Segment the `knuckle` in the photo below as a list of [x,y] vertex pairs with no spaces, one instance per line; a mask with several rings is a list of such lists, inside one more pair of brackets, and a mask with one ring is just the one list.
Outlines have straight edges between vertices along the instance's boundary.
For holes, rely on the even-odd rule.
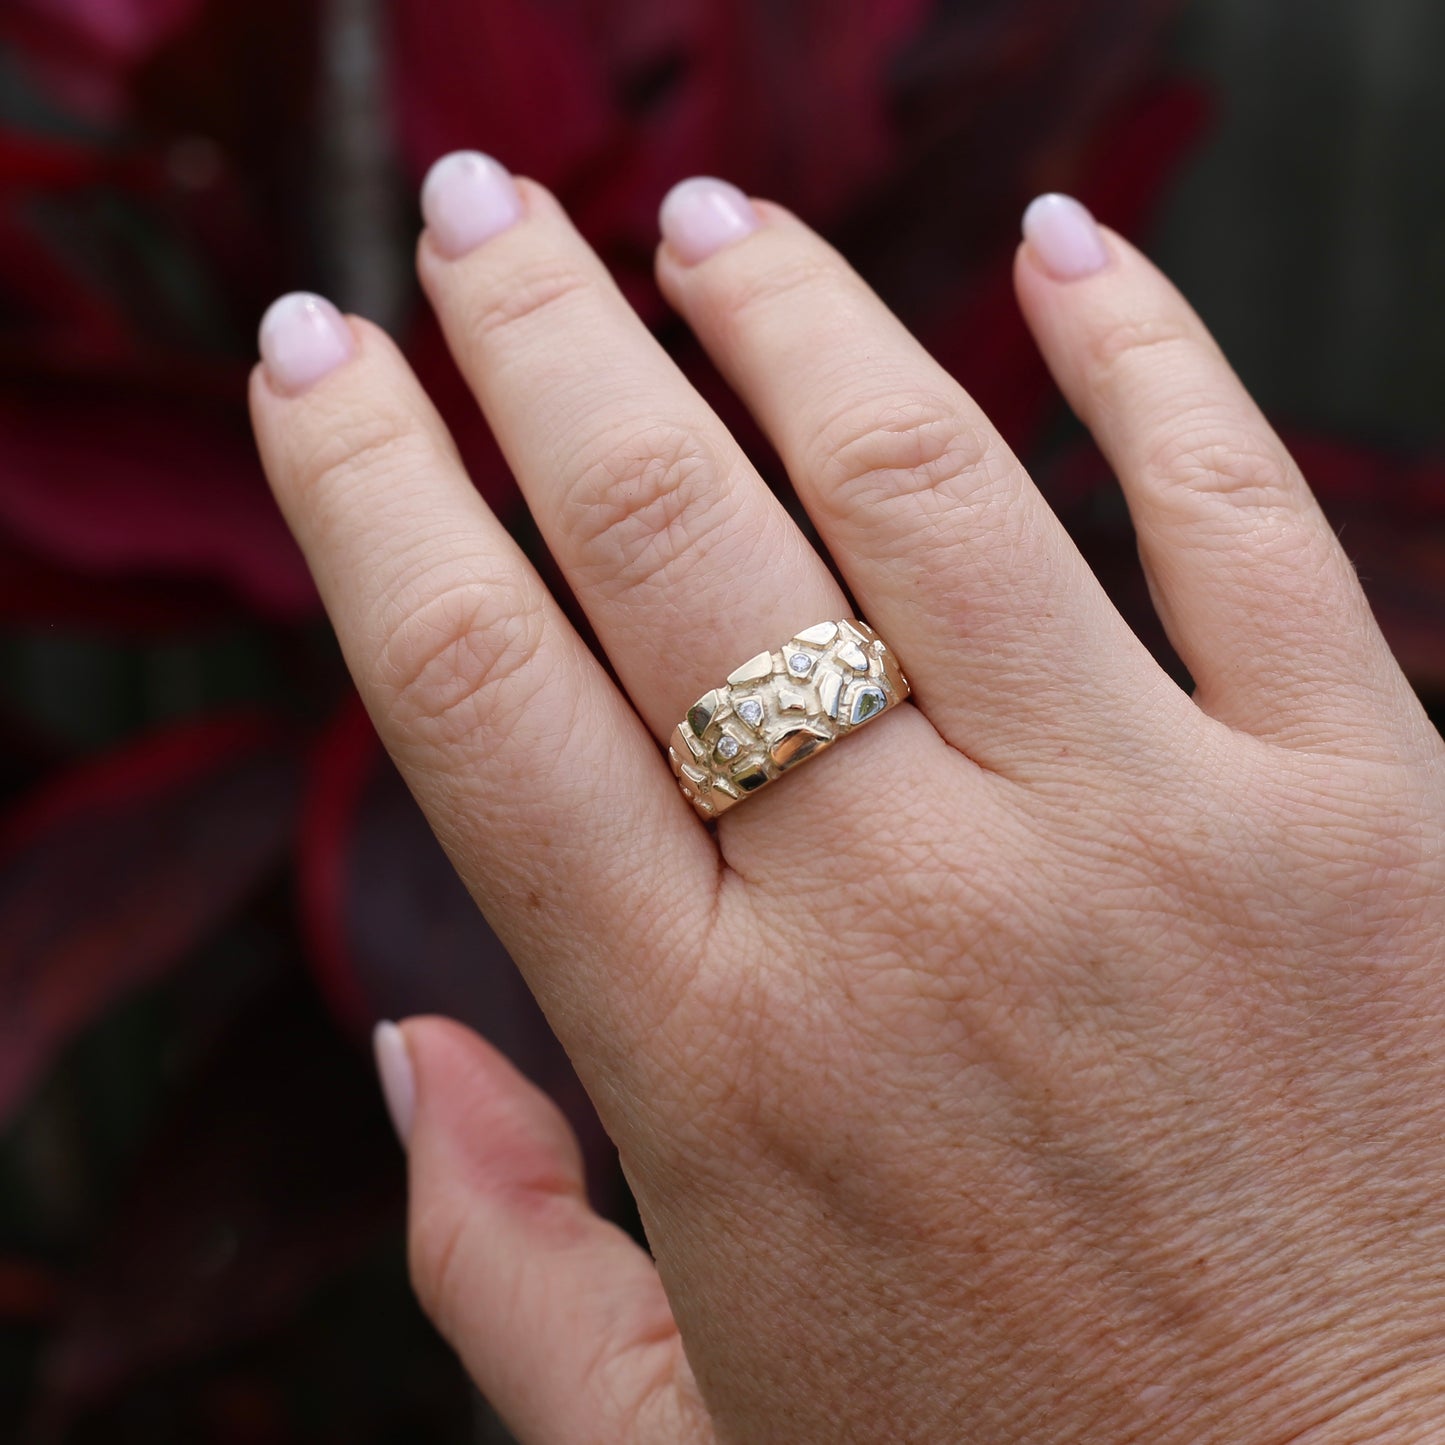
[[525,267],[511,269],[492,286],[474,299],[469,308],[467,322],[468,341],[473,348],[494,345],[499,338],[523,328],[530,322],[550,320],[555,314],[566,309],[591,289],[591,283],[575,266],[556,260],[534,262]]
[[376,672],[389,697],[391,714],[396,725],[450,742],[469,735],[479,723],[484,707],[492,724],[501,713],[520,707],[533,690],[524,680],[541,653],[545,625],[542,607],[521,579],[468,580],[433,593],[387,630]]
[[576,564],[587,579],[622,594],[671,572],[723,525],[733,505],[717,459],[707,442],[683,428],[660,423],[629,432],[605,444],[596,460],[585,465],[568,488],[564,501],[565,526],[576,549]]
[[360,478],[396,476],[423,468],[435,460],[434,442],[407,418],[385,410],[359,413],[326,427],[298,461],[293,473],[296,490],[307,499],[343,492]]
[[1189,327],[1178,319],[1166,316],[1124,316],[1115,318],[1092,335],[1087,342],[1085,361],[1089,385],[1095,392],[1111,392],[1121,384],[1128,384],[1134,371],[1142,365],[1154,368],[1167,364],[1172,353],[1181,352],[1196,342]]
[[723,299],[727,316],[733,326],[750,321],[756,313],[769,310],[782,303],[793,304],[801,297],[822,292],[837,291],[839,283],[839,267],[830,259],[807,252],[799,252],[750,270],[732,280]]
[[1290,459],[1265,429],[1255,430],[1222,408],[1201,399],[1201,375],[1214,373],[1213,346],[1189,317],[1180,315],[1120,316],[1090,338],[1086,360],[1088,389],[1111,405],[1136,397],[1141,386],[1147,386],[1156,410],[1168,412],[1167,425],[1159,425],[1156,438],[1145,432],[1139,452],[1142,474],[1152,482],[1160,505],[1180,507],[1182,519],[1197,518],[1200,498],[1280,513],[1298,511],[1298,488]]
[[1145,465],[1146,475],[1155,478],[1164,504],[1174,502],[1187,507],[1197,498],[1216,498],[1234,507],[1250,507],[1267,513],[1296,511],[1291,466],[1280,450],[1263,439],[1244,435],[1189,436],[1171,435],[1153,449]]
[[901,496],[917,499],[932,494],[950,494],[951,504],[974,488],[959,484],[993,473],[999,445],[983,426],[972,424],[943,399],[887,399],[850,410],[821,431],[815,444],[811,468],[823,506],[840,516],[867,515],[869,509]]

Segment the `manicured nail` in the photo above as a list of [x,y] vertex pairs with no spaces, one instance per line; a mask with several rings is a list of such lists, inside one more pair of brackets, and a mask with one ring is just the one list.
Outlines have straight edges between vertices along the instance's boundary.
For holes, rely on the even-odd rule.
[[341,314],[333,304],[319,295],[297,292],[280,297],[267,309],[259,328],[259,350],[268,375],[279,390],[294,394],[305,390],[355,354],[354,338]]
[[373,1052],[382,1090],[389,1113],[403,1148],[407,1147],[415,1109],[415,1078],[408,1048],[402,1031],[391,1021],[377,1023],[373,1033]]
[[762,222],[747,196],[733,184],[710,177],[695,177],[677,184],[666,196],[660,209],[660,225],[663,237],[676,256],[688,266],[703,261],[727,245],[756,231]]
[[430,169],[422,186],[421,205],[424,219],[436,248],[449,259],[459,258],[489,238],[511,227],[522,215],[522,199],[510,172],[495,159],[476,151],[458,151],[442,157]]
[[1052,193],[1038,196],[1028,207],[1023,218],[1023,235],[1041,269],[1056,280],[1069,281],[1093,275],[1108,265],[1109,255],[1099,228],[1091,213],[1077,199],[1061,194]]

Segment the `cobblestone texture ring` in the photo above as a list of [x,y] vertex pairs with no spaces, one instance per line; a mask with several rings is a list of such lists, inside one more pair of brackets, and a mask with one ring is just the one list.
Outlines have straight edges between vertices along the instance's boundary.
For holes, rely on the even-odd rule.
[[760,653],[728,675],[726,685],[708,692],[693,705],[671,736],[668,756],[683,793],[705,819],[716,816],[909,696],[908,684],[893,653],[869,626],[856,620],[822,622],[799,633],[778,650]]

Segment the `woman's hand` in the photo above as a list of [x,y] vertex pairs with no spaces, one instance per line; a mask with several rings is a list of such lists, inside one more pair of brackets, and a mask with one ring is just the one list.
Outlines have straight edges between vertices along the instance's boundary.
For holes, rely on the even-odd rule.
[[1158,608],[1198,690],[1181,693],[1130,632],[999,434],[833,251],[788,213],[714,182],[689,182],[666,203],[658,279],[776,446],[859,610],[903,660],[914,698],[707,826],[680,795],[659,746],[695,699],[750,656],[854,607],[731,438],[648,333],[548,193],[472,155],[429,177],[418,267],[453,350],[616,674],[611,680],[470,484],[435,412],[387,337],[313,299],[285,299],[267,317],[251,401],[268,474],[312,566],[373,719],[468,885],[528,977],[619,1146],[658,1264],[587,1210],[574,1145],[556,1111],[479,1039],[439,1019],[383,1034],[381,1051],[411,1159],[413,1272],[420,1297],[478,1382],[528,1445],[703,1442],[1225,1442],[1236,1445],[1433,1439],[1445,1394],[1445,777],[1441,746],[1375,627],[1348,560],[1289,457],[1186,304],[1145,259],[1062,197],[1035,203],[1016,268],[1019,299],[1052,370],[1121,478]]

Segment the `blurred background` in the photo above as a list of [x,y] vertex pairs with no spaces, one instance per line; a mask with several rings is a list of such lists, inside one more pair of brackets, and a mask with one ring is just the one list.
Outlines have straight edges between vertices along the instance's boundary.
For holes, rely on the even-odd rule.
[[832,237],[991,412],[1141,632],[1163,655],[1116,486],[1049,384],[1016,312],[1007,279],[1021,208],[1040,189],[1069,189],[1153,252],[1188,292],[1305,464],[1409,673],[1438,718],[1445,695],[1445,86],[1445,6],[1424,0],[4,0],[0,5],[0,1439],[31,1445],[505,1441],[410,1298],[404,1270],[402,1164],[371,1074],[366,1037],[373,1019],[441,1009],[478,1026],[562,1101],[585,1140],[598,1205],[637,1227],[605,1137],[505,956],[464,895],[360,714],[303,566],[270,503],[248,434],[242,394],[262,308],[283,289],[314,288],[392,328],[452,423],[479,487],[555,576],[418,297],[411,270],[419,178],[445,149],[478,146],[556,189],[645,315],[783,489],[776,462],[656,295],[650,276],[657,202],[675,179],[707,171],[790,205]]

